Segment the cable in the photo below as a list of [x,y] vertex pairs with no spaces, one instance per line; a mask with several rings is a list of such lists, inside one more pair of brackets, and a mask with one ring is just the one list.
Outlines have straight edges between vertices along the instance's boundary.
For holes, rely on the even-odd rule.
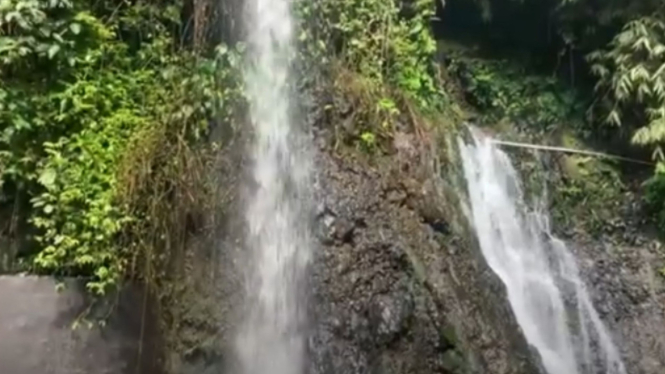
[[597,157],[601,157],[621,160],[623,161],[646,165],[655,165],[655,163],[636,159],[630,158],[599,152],[581,150],[562,147],[547,146],[505,141],[490,139],[491,142],[496,144],[514,147],[535,149],[558,152],[580,154]]

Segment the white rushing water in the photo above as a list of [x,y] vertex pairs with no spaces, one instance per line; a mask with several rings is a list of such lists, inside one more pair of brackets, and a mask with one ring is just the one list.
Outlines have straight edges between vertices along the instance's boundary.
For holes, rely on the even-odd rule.
[[255,138],[252,155],[254,164],[253,177],[257,188],[245,213],[249,231],[247,241],[250,259],[247,271],[247,303],[236,344],[241,374],[299,374],[303,369],[305,341],[302,327],[305,319],[302,283],[310,253],[310,239],[305,217],[308,201],[310,158],[306,153],[306,138],[293,122],[290,98],[290,58],[292,54],[292,24],[290,0],[247,0],[246,27],[248,34],[248,57],[245,81],[250,101],[250,110]]
[[548,374],[626,374],[618,352],[592,304],[590,297],[582,280],[574,257],[563,242],[552,236],[546,214],[527,207],[525,203],[520,178],[507,155],[495,146],[489,138],[472,129],[472,142],[467,144],[460,139],[459,144],[469,196],[472,219],[482,252],[488,264],[505,285],[512,310],[527,340],[540,354],[542,363]]

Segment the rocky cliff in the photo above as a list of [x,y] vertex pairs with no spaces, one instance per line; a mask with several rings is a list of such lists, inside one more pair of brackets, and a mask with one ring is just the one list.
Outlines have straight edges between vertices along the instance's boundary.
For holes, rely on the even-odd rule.
[[[436,166],[436,150],[435,130],[420,128],[417,122],[402,122],[402,131],[395,133],[387,154],[369,155],[347,149],[340,151],[334,149],[334,130],[339,125],[324,118],[313,118],[318,146],[319,196],[316,214],[317,230],[320,241],[312,276],[314,287],[312,306],[314,316],[312,349],[314,373],[362,373],[377,372],[400,373],[534,373],[536,369],[505,300],[503,287],[484,262],[473,237],[467,235],[457,201],[445,177]],[[337,107],[344,107],[343,98],[334,98]]]

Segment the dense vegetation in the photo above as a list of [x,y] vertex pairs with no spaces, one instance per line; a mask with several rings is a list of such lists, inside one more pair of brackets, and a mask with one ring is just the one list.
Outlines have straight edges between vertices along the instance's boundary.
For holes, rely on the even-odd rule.
[[[89,289],[101,293],[131,272],[148,276],[167,261],[162,254],[183,243],[192,228],[191,218],[215,210],[212,187],[207,176],[220,145],[209,140],[212,123],[233,130],[244,106],[237,62],[241,51],[240,45],[215,45],[206,34],[205,18],[224,22],[199,2],[148,2],[67,0],[0,0],[0,174],[3,235],[21,243],[22,267],[39,273],[90,276]],[[552,132],[565,124],[586,135],[613,132],[629,134],[634,143],[654,150],[659,163],[648,185],[647,199],[665,230],[665,161],[660,146],[665,139],[665,4],[658,0],[450,0],[441,16],[446,27],[459,29],[486,43],[481,49],[498,53],[492,60],[469,54],[446,53],[446,71],[439,71],[434,62],[437,47],[429,25],[439,4],[433,0],[392,1],[376,0],[297,0],[299,54],[297,62],[305,70],[301,82],[316,86],[327,80],[338,96],[345,97],[353,109],[326,107],[340,124],[352,115],[354,129],[340,127],[339,141],[372,152],[385,150],[398,123],[417,125],[415,118],[446,118],[455,96],[445,80],[453,74],[465,89],[466,99],[481,112],[486,122],[512,121],[527,129]]]
[[[4,235],[19,242],[21,267],[32,272],[89,277],[88,288],[101,295],[128,275],[154,279],[169,268],[169,254],[186,244],[188,238],[218,206],[211,176],[217,153],[231,137],[244,108],[238,64],[240,45],[214,46],[206,32],[206,21],[225,22],[229,19],[209,11],[210,3],[42,0],[9,0],[0,2],[0,122],[3,128],[0,143],[0,172],[3,211],[9,212],[3,223]],[[428,28],[428,17],[434,12],[431,0],[412,3],[405,17],[403,5],[377,0],[297,2],[300,20],[301,65],[333,73],[336,89],[355,95],[361,129],[349,141],[372,149],[390,135],[392,120],[406,101],[426,111],[441,105],[442,93],[434,78],[433,55],[436,47]],[[212,143],[210,136],[211,125],[227,127],[226,138]]]
[[665,137],[665,3],[657,0],[624,1],[560,0],[545,1],[537,0],[451,0],[446,4],[447,12],[443,14],[444,28],[448,29],[447,37],[457,38],[469,49],[479,42],[475,51],[447,55],[448,65],[460,79],[470,102],[488,116],[488,122],[508,120],[530,130],[550,132],[563,129],[573,129],[583,137],[592,138],[596,144],[622,139],[626,146],[650,151],[657,165],[653,176],[646,184],[646,201],[657,217],[658,224],[665,230],[665,159],[661,148]]
[[[199,196],[188,198],[187,188],[201,188],[204,178],[196,174],[206,159],[206,147],[193,147],[206,135],[211,120],[229,121],[237,96],[234,68],[235,53],[224,47],[197,53],[186,43],[181,22],[181,4],[177,2],[155,3],[112,1],[26,0],[3,0],[0,4],[0,122],[0,175],[3,202],[13,213],[7,224],[6,235],[27,235],[34,248],[32,252],[20,254],[29,270],[54,274],[91,276],[88,288],[97,293],[102,293],[140,263],[148,264],[146,253],[158,245],[164,246],[186,226],[169,211],[176,206],[184,206],[183,218],[189,211],[185,200],[195,207]],[[34,229],[19,232],[14,222],[23,221]]]
[[385,149],[394,132],[397,119],[417,110],[426,113],[436,113],[441,111],[447,101],[438,81],[434,61],[436,46],[429,27],[429,20],[435,9],[433,0],[419,0],[411,2],[396,2],[377,0],[324,0],[316,2],[298,1],[298,14],[303,22],[300,37],[302,55],[305,65],[315,64],[319,69],[313,76],[323,71],[328,73],[335,96],[349,102],[349,110],[333,104],[327,109],[334,118],[333,123],[353,123],[353,128],[338,126],[339,143],[351,144],[371,153]]

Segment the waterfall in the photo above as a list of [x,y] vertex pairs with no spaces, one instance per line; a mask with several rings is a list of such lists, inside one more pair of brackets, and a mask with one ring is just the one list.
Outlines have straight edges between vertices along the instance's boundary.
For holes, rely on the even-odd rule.
[[306,135],[296,127],[292,114],[290,86],[290,61],[293,54],[291,4],[290,0],[247,0],[246,27],[248,35],[248,57],[245,78],[255,139],[252,150],[254,179],[256,190],[250,200],[246,213],[248,232],[246,240],[250,259],[247,271],[246,300],[243,318],[236,342],[241,374],[299,374],[304,366],[305,337],[302,331],[305,320],[303,295],[301,291],[305,270],[309,261],[311,247],[306,215],[309,204],[310,168]]
[[536,349],[548,374],[626,374],[619,354],[593,305],[583,282],[580,278],[575,258],[563,242],[551,234],[547,215],[535,209],[529,209],[525,204],[520,178],[507,155],[495,146],[489,138],[472,129],[472,142],[466,143],[460,139],[459,144],[470,203],[471,218],[478,238],[482,253],[488,264],[505,285],[510,305],[528,343]]

